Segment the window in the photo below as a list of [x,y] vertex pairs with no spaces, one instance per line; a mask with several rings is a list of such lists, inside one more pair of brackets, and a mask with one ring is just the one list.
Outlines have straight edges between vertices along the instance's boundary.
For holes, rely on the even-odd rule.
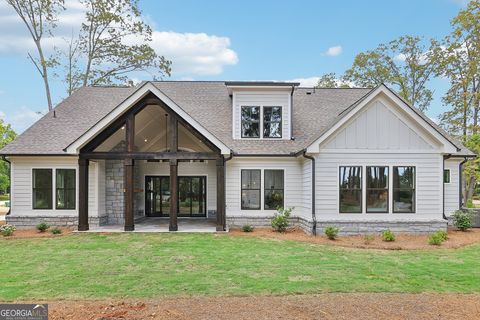
[[241,106],[241,122],[242,138],[260,138],[260,106]]
[[52,209],[52,169],[33,169],[32,174],[32,184],[33,190],[32,194],[33,198],[33,209]]
[[444,169],[444,176],[443,174],[444,183],[450,183],[450,169]]
[[275,210],[280,207],[284,207],[284,170],[264,170],[264,209],[269,210]]
[[362,167],[358,166],[341,166],[339,172],[340,194],[340,213],[362,213],[362,182],[361,175]]
[[263,138],[282,138],[282,107],[263,107]]
[[254,209],[260,209],[261,187],[261,170],[241,170],[241,209],[253,210]]
[[367,181],[366,190],[366,213],[388,213],[388,187],[389,168],[384,166],[366,167],[366,177]]
[[76,174],[75,169],[56,169],[56,209],[75,209],[76,203]]
[[401,166],[403,167],[393,167],[393,213],[411,213],[415,212],[415,167]]

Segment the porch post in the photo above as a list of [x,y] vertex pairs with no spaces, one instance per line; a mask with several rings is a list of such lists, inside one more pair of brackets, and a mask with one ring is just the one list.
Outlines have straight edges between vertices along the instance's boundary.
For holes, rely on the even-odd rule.
[[178,163],[176,159],[172,159],[170,162],[170,214],[169,231],[178,231],[177,217],[178,209]]
[[[170,159],[170,214],[169,231],[178,231],[177,217],[178,211],[178,159]],[[169,136],[169,151],[177,153],[178,149],[178,121],[174,114],[169,114],[168,130]]]
[[125,218],[124,229],[126,231],[134,231],[134,213],[133,215],[134,208],[133,204],[134,200],[134,188],[133,184],[134,168],[134,159],[125,159],[124,162],[124,172],[125,176],[124,183],[124,187],[125,191],[124,196],[124,220]]
[[[124,231],[134,231],[134,187],[134,160],[129,158],[124,160],[124,220],[125,218],[124,227]],[[134,139],[135,139],[135,114],[131,114],[127,116],[126,125],[126,136],[127,152],[133,152],[135,147]]]
[[89,159],[79,159],[78,164],[79,162],[79,204],[78,231],[85,231],[89,230],[88,215],[88,186],[89,164]]
[[225,163],[223,155],[221,158],[217,159],[216,164],[217,188],[217,201],[216,216],[217,220],[216,223],[216,231],[225,231],[226,226],[225,211]]

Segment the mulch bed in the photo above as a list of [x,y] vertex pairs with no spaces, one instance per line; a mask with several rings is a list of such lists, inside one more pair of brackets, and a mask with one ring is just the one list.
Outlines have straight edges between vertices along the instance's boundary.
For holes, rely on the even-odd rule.
[[255,319],[259,320],[266,319],[480,319],[480,294],[467,295],[463,294],[406,294],[360,293],[347,294],[337,293],[327,293],[315,295],[275,296],[219,297],[164,298],[144,300],[67,301],[49,301],[49,319],[87,320],[92,319],[102,320],[125,319],[173,319],[177,320],[190,319]]
[[5,237],[0,235],[0,242],[2,239],[7,240],[19,239],[40,238],[48,238],[59,237],[71,234],[74,230],[71,228],[59,228],[63,231],[62,232],[61,234],[51,234],[50,229],[44,232],[39,232],[38,230],[34,229],[19,229],[14,232],[13,235]]
[[474,229],[464,232],[453,230],[448,230],[448,240],[437,246],[428,244],[428,235],[420,235],[396,234],[396,240],[393,242],[383,242],[380,235],[375,235],[373,241],[366,241],[363,235],[353,236],[341,236],[334,240],[330,240],[324,235],[313,236],[305,234],[302,230],[296,229],[292,229],[285,233],[274,232],[271,228],[255,228],[253,232],[247,233],[238,229],[230,230],[229,236],[251,236],[265,238],[271,238],[281,240],[290,240],[327,245],[367,249],[400,250],[429,250],[434,249],[457,248],[472,244],[480,243],[480,229]]

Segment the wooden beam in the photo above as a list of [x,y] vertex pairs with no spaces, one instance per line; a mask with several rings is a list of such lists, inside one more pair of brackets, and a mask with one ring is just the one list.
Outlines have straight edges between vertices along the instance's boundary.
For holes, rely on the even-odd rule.
[[225,162],[223,157],[216,161],[217,190],[217,194],[216,223],[216,231],[225,231],[226,226],[225,209]]
[[79,208],[78,227],[78,231],[85,231],[89,230],[88,215],[88,186],[89,164],[89,160],[83,159],[79,159]]
[[175,160],[170,160],[170,212],[169,231],[178,231],[177,217],[178,211],[178,162]]
[[220,156],[219,154],[212,152],[92,152],[90,153],[83,153],[79,155],[80,158],[85,159],[100,159],[111,160],[120,159],[120,160],[128,158],[128,159],[141,160],[168,160],[172,159],[177,160],[217,160]]
[[[125,218],[124,229],[126,231],[133,231],[134,229],[134,172],[134,160],[130,158],[124,158],[124,187],[125,191],[124,196],[124,220]],[[130,113],[127,118],[126,123],[126,136],[127,152],[133,152],[135,147],[134,143],[135,131],[135,115],[132,113]]]

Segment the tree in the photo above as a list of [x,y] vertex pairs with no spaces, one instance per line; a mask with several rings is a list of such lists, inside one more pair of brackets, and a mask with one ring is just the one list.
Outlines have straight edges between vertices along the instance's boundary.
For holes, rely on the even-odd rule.
[[[441,115],[445,128],[451,133],[460,137],[466,146],[477,154],[480,154],[479,124],[480,110],[480,0],[471,0],[466,9],[461,10],[457,16],[452,19],[451,24],[454,30],[444,40],[441,48],[436,51],[435,58],[438,62],[437,73],[447,78],[451,86],[443,98],[444,105],[451,105],[452,109],[447,111]],[[472,197],[478,177],[478,167],[479,163],[476,159],[468,161],[465,165],[464,178],[464,198],[465,202]]]
[[51,31],[56,25],[57,16],[60,11],[64,9],[64,0],[7,0],[7,3],[14,9],[25,25],[33,40],[37,49],[38,58],[34,58],[30,53],[28,55],[43,79],[46,95],[49,111],[53,108],[51,97],[48,74],[48,69],[52,67],[56,64],[55,60],[50,58],[46,58],[43,50],[42,43],[43,36],[46,34],[51,34]]
[[351,87],[340,79],[339,79],[335,73],[328,73],[321,76],[316,86],[318,88],[346,88]]
[[433,92],[427,88],[428,81],[434,76],[435,66],[435,62],[432,57],[432,53],[439,45],[433,40],[427,45],[423,38],[406,35],[401,37],[386,44],[380,44],[376,49],[358,54],[355,58],[352,67],[345,72],[344,81],[353,83],[357,86],[366,87],[373,87],[381,83],[385,83],[395,89],[402,98],[420,110],[425,111],[428,107],[432,99]]
[[[151,72],[154,78],[170,75],[171,69],[171,62],[164,57],[158,55],[148,43],[151,39],[152,32],[150,27],[141,20],[141,13],[138,7],[138,1],[134,0],[80,0],[86,7],[85,20],[82,24],[78,40],[73,40],[69,42],[68,51],[64,54],[67,58],[67,70],[65,79],[67,83],[69,95],[79,86],[127,83],[129,73],[141,71]],[[84,65],[80,68],[80,62]]]
[[[3,119],[0,119],[0,149],[4,148],[8,144],[16,138],[16,134],[11,127],[10,124],[6,124]],[[0,191],[6,192],[10,184],[9,177],[9,170],[8,163],[4,161],[0,161]]]

